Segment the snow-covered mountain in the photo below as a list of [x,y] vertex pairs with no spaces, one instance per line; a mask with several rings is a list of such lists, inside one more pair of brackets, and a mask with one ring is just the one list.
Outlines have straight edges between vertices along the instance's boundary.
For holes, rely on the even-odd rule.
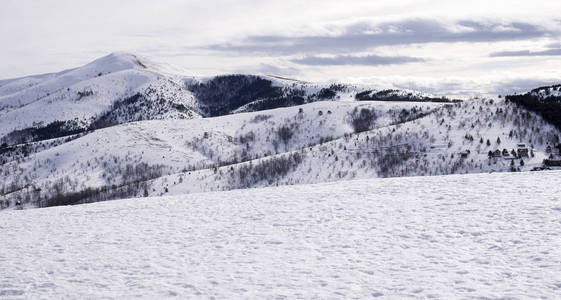
[[[326,100],[353,100],[366,87],[338,84],[314,84],[270,76],[240,75],[226,75],[207,78],[199,78],[171,72],[171,68],[128,53],[113,53],[81,67],[56,73],[0,81],[0,140],[8,145],[42,140],[134,121],[160,119],[186,119],[217,116],[233,113],[285,107]],[[400,100],[424,99],[415,93],[399,91]]]
[[[192,118],[197,116],[193,109],[195,103],[193,95],[184,88],[182,80],[165,75],[159,71],[157,66],[130,54],[122,53],[114,53],[79,68],[64,71],[57,73],[4,81],[0,86],[0,137],[13,131],[45,126],[55,121],[68,121],[67,126],[85,128],[95,121],[103,118],[112,112],[114,118],[134,119]],[[157,110],[151,109],[142,110],[148,103],[159,106]],[[127,105],[126,112],[118,110],[123,104]]]
[[539,112],[530,111],[508,99],[476,99],[460,102],[409,91],[375,90],[370,87],[335,83],[319,84],[261,75],[226,75],[207,78],[199,78],[171,72],[165,67],[131,54],[117,52],[79,68],[52,74],[0,81],[0,152],[0,207],[11,207],[18,199],[30,206],[47,206],[88,202],[137,196],[176,194],[291,184],[314,183],[360,178],[528,170],[541,167],[544,159],[553,155],[560,136],[559,129],[545,121]]

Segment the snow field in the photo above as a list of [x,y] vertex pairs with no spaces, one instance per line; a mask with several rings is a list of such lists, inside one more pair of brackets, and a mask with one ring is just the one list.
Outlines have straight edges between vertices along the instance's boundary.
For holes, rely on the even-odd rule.
[[496,299],[557,298],[561,293],[561,199],[560,172],[538,172],[534,173],[502,173],[362,180],[321,184],[194,194],[170,197],[130,199],[67,207],[2,212],[0,218],[0,298],[20,299],[53,298],[163,298],[167,297],[198,298],[379,298]]

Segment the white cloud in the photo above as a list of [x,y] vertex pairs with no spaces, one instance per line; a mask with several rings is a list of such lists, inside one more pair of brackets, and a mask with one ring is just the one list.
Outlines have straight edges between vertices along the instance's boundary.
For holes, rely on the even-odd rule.
[[[561,63],[547,56],[525,57],[489,57],[490,53],[512,51],[548,51],[548,44],[557,44],[561,42],[555,33],[560,31],[561,23],[556,15],[561,9],[561,2],[548,0],[497,0],[493,1],[409,0],[380,1],[288,0],[281,1],[233,0],[212,1],[196,0],[183,1],[177,0],[150,1],[146,0],[93,0],[89,1],[53,0],[3,0],[0,12],[0,59],[0,79],[38,73],[58,71],[85,63],[113,51],[130,51],[191,70],[194,74],[209,75],[218,73],[248,71],[277,72],[281,75],[296,74],[303,79],[322,81],[338,78],[344,80],[361,77],[375,78],[389,86],[403,85],[413,81],[410,86],[445,93],[456,87],[470,93],[493,93],[499,89],[492,83],[514,78],[522,74],[530,74],[521,79],[529,83],[552,79],[543,76],[561,68]],[[287,37],[286,43],[290,43],[294,37],[334,37],[351,31],[369,35],[385,32],[375,24],[390,24],[386,33],[399,32],[399,25],[412,20],[426,20],[442,26],[432,29],[448,31],[448,35],[423,34],[431,27],[422,28],[423,23],[410,23],[405,29],[414,33],[412,37],[399,43],[391,42],[392,36],[387,34],[385,42],[359,48],[361,41],[355,41],[355,47],[336,51],[328,48],[341,48],[343,41],[332,40],[321,47],[310,47],[309,57],[328,53],[341,57],[368,57],[381,56],[422,58],[424,62],[401,65],[348,65],[325,66],[294,64],[293,60],[303,57],[290,52],[264,51],[259,55],[205,50],[209,45],[240,45],[254,37]],[[442,84],[427,84],[425,78],[437,78]],[[505,34],[517,37],[504,39]],[[422,43],[411,44],[420,39]]]

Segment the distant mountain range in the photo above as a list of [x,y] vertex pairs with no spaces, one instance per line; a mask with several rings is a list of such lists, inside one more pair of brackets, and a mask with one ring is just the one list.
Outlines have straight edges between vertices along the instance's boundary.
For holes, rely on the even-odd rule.
[[539,88],[524,95],[514,95],[499,99],[475,99],[464,102],[411,91],[393,90],[376,90],[371,87],[338,83],[312,83],[274,76],[232,74],[203,78],[185,75],[168,67],[128,53],[114,53],[81,67],[61,72],[0,81],[0,208],[12,208],[17,200],[34,207],[82,203],[138,196],[164,195],[276,185],[324,182],[360,178],[526,170],[543,168],[543,160],[553,156],[561,134],[555,119],[560,86]]
[[445,98],[430,97],[423,94],[397,90],[375,91],[367,87],[339,84],[315,84],[271,76],[241,75],[225,75],[208,78],[198,78],[170,72],[167,67],[129,53],[113,53],[81,67],[54,73],[0,81],[0,138],[4,137],[3,143],[10,144],[53,138],[91,129],[96,129],[134,121],[164,119],[187,119],[203,117],[212,117],[235,113],[261,110],[299,105],[319,101],[370,100],[405,101],[450,101]]

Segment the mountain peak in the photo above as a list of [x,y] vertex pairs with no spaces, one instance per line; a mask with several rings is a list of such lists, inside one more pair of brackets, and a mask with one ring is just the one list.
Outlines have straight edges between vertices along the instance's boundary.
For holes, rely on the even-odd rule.
[[101,57],[86,65],[86,67],[91,67],[99,70],[105,73],[109,73],[129,69],[148,69],[147,65],[136,55],[131,53],[125,52],[113,52],[108,55]]

